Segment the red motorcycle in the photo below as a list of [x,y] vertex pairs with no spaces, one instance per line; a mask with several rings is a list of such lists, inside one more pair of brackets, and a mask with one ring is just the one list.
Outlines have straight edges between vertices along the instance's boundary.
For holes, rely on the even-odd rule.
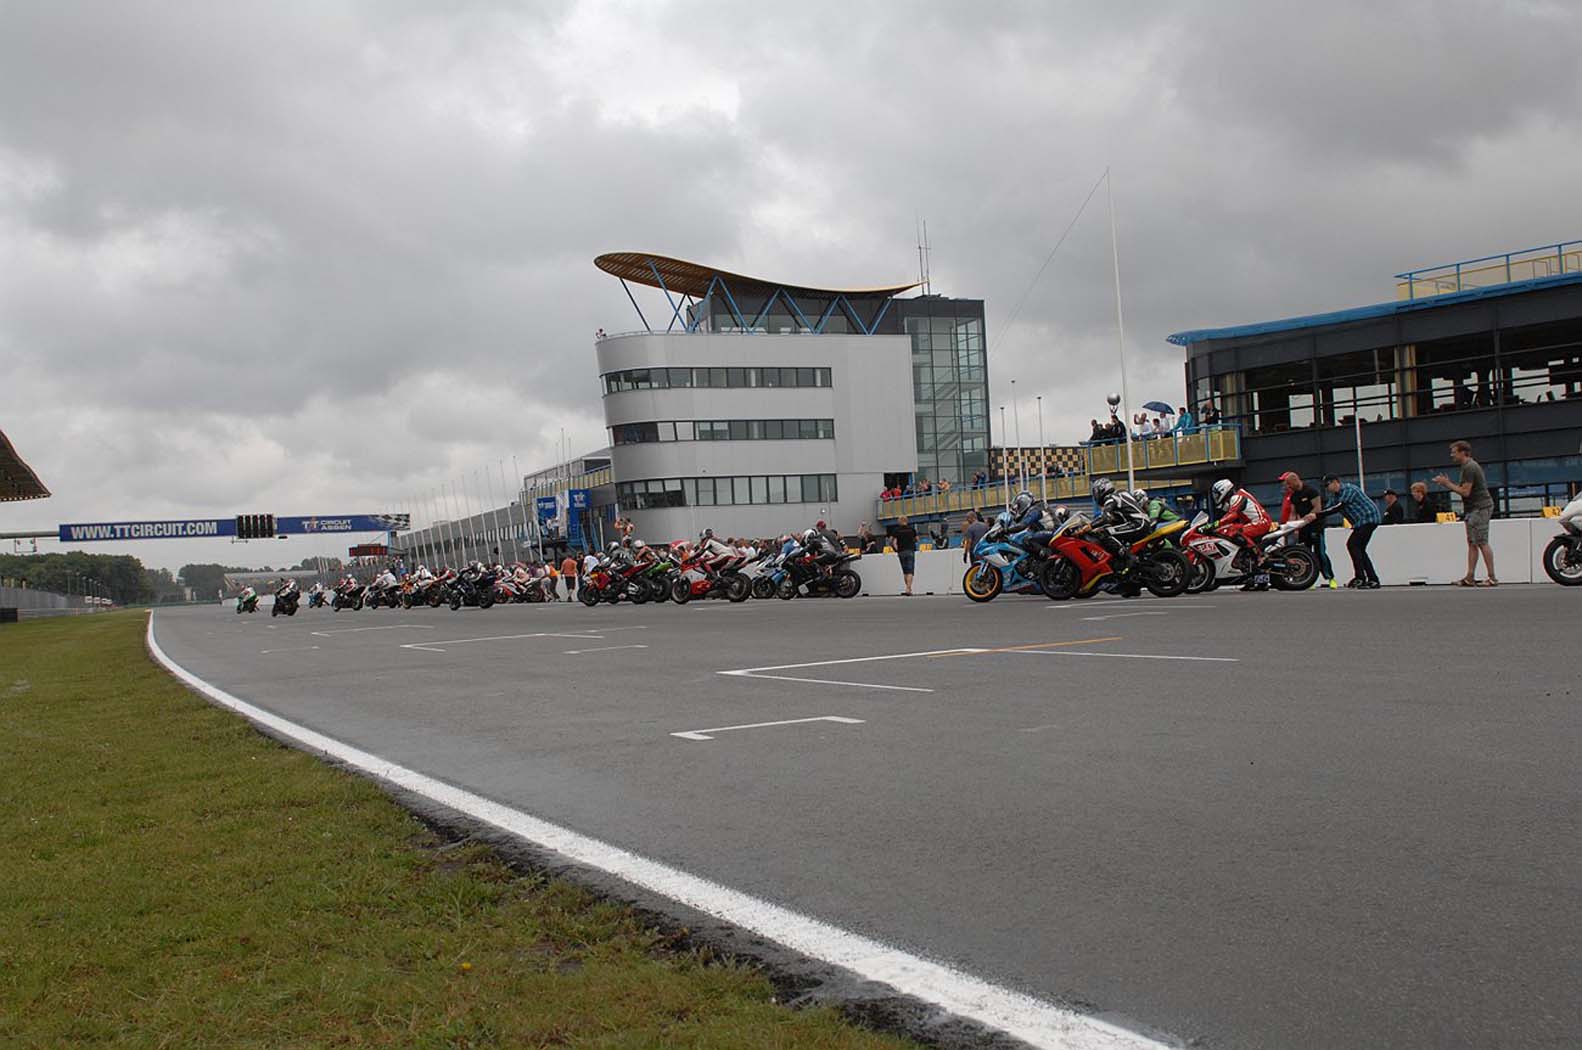
[[747,556],[727,557],[715,563],[714,557],[693,550],[678,565],[677,578],[671,584],[670,598],[678,604],[684,604],[690,600],[721,596],[732,602],[743,602],[751,595],[752,582],[740,569],[750,560]]
[[1072,518],[1072,523],[1057,533],[1049,543],[1052,555],[1041,571],[1040,582],[1046,595],[1053,600],[1091,597],[1102,589],[1128,597],[1136,596],[1145,588],[1157,597],[1173,597],[1185,592],[1191,569],[1184,556],[1171,543],[1171,538],[1186,529],[1185,521],[1178,521],[1155,530],[1129,545],[1130,565],[1120,571],[1111,552],[1083,531],[1086,521]]

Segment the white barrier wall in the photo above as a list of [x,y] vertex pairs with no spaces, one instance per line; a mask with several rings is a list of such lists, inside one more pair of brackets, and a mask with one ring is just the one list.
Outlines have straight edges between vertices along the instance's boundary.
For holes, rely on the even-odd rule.
[[[1383,526],[1376,530],[1367,550],[1383,585],[1450,584],[1464,575],[1467,548],[1464,523]],[[1490,541],[1495,554],[1496,572],[1501,583],[1552,583],[1542,568],[1542,550],[1560,529],[1551,519],[1501,519],[1491,522]],[[915,593],[959,594],[965,567],[960,548],[916,553]],[[903,588],[897,555],[892,554],[866,555],[854,566],[863,578],[866,595],[897,595]],[[1345,546],[1351,530],[1333,527],[1325,531],[1330,560],[1342,584],[1352,577],[1351,562]],[[1479,579],[1485,575],[1480,558],[1478,572]]]

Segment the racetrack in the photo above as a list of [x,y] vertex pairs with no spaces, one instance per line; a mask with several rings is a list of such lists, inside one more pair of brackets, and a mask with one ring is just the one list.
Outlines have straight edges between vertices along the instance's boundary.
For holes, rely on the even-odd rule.
[[1009,597],[979,608],[958,597],[631,607],[517,606],[486,611],[303,611],[289,621],[210,607],[156,613],[157,643],[177,665],[246,701],[383,758],[619,847],[1048,1001],[1076,1004],[1211,1047],[1572,1047],[1582,1026],[1578,995],[1582,790],[1573,593],[1532,585],[1471,593],[1446,588],[1061,603]]

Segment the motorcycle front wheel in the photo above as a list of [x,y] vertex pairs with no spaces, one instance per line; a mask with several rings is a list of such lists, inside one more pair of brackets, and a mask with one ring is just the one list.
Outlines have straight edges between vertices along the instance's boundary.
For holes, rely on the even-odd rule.
[[963,592],[974,602],[983,603],[993,600],[1003,589],[1003,578],[997,567],[986,562],[980,561],[968,567],[962,579]]
[[1081,572],[1075,562],[1064,556],[1059,556],[1049,561],[1042,570],[1039,582],[1046,596],[1052,600],[1065,600],[1078,596],[1081,584]]
[[725,594],[730,603],[738,603],[747,600],[751,594],[751,583],[748,578],[740,574],[733,574],[726,583]]
[[752,583],[751,590],[752,596],[756,599],[767,599],[773,597],[775,593],[775,583],[771,577],[766,575],[756,577]]
[[1565,586],[1573,586],[1582,585],[1582,546],[1567,536],[1555,536],[1546,547],[1542,556],[1543,565],[1546,573],[1555,583]]
[[452,611],[459,611],[463,604],[462,597],[457,593],[453,593],[450,598],[449,606]]
[[860,575],[850,570],[843,570],[836,575],[834,590],[837,596],[843,599],[853,598],[861,592],[862,584]]
[[577,594],[579,601],[587,607],[591,608],[597,605],[599,601],[599,595],[597,590],[590,582],[578,588]]
[[1210,590],[1214,587],[1216,574],[1213,562],[1208,558],[1197,555],[1187,555],[1189,571],[1186,593],[1196,595]]
[[777,585],[775,593],[777,597],[783,600],[790,600],[797,595],[798,588],[788,576]]

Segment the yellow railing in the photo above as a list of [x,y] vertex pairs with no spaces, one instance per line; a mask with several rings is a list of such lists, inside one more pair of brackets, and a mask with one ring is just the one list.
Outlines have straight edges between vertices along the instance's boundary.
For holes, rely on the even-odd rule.
[[[1132,468],[1136,472],[1231,462],[1240,459],[1239,432],[1233,427],[1214,427],[1190,433],[1135,440],[1131,444]],[[892,520],[900,516],[928,516],[1004,506],[1007,491],[1003,481],[998,484],[877,501],[876,520]],[[1104,476],[1123,478],[1127,472],[1126,444],[1087,446],[1087,474],[1061,477],[1029,478],[1028,487],[1040,500],[1068,500],[1085,498],[1091,490],[1092,478]],[[1153,478],[1150,484],[1165,487],[1183,484],[1180,480]]]
[[546,496],[571,489],[589,489],[613,484],[613,470],[610,466],[565,478],[557,478],[551,481],[541,482],[531,487],[527,493],[529,499],[539,496]]

